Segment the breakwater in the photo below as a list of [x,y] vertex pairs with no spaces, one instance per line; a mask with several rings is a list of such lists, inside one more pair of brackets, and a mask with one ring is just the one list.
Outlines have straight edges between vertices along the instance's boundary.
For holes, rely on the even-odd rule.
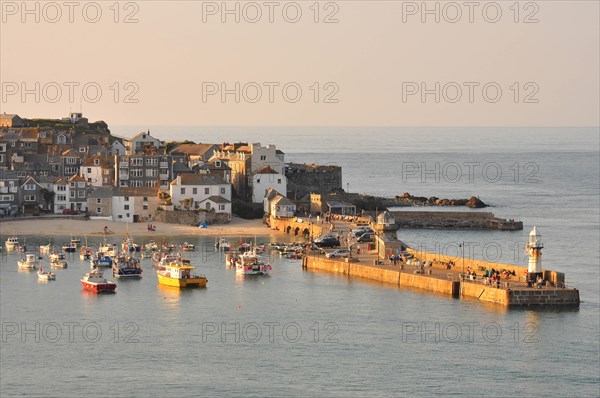
[[523,286],[517,282],[508,280],[502,283],[500,287],[492,287],[479,282],[468,280],[461,280],[460,275],[454,272],[434,271],[430,268],[424,273],[404,267],[385,266],[373,263],[354,262],[347,259],[329,259],[320,255],[309,255],[302,258],[302,269],[333,273],[351,277],[363,278],[404,288],[413,288],[433,292],[455,298],[470,299],[511,307],[548,306],[580,305],[579,290],[553,287],[548,287],[540,289]]
[[397,228],[430,228],[453,229],[481,229],[504,230],[523,230],[523,223],[517,220],[497,218],[492,212],[456,211],[388,211],[394,217]]

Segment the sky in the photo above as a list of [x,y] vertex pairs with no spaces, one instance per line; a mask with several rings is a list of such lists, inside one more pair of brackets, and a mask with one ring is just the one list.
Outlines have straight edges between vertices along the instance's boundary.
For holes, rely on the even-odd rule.
[[306,126],[599,126],[600,62],[599,1],[498,1],[494,2],[382,1],[225,1],[145,1],[48,2],[0,1],[0,112],[16,113],[23,117],[62,117],[73,111],[82,111],[91,121],[100,120],[119,125]]

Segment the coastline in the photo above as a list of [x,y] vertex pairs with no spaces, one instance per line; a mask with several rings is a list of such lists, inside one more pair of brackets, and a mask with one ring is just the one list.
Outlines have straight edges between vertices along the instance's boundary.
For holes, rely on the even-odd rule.
[[233,216],[231,222],[227,224],[210,225],[205,229],[186,225],[151,222],[156,228],[155,233],[147,230],[147,223],[134,223],[129,224],[121,222],[98,220],[48,219],[29,219],[25,220],[13,219],[0,221],[0,235],[6,236],[10,235],[25,236],[71,236],[76,237],[93,236],[104,237],[104,227],[108,226],[109,233],[105,236],[123,236],[127,233],[132,236],[154,237],[158,238],[166,236],[268,236],[277,234],[264,225],[261,219],[251,220],[246,220]]

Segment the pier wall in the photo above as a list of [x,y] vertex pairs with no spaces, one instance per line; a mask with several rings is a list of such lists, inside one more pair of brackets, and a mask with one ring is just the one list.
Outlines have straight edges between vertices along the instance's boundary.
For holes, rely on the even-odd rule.
[[459,229],[483,229],[506,230],[523,230],[523,225],[521,221],[507,220],[495,217],[493,213],[489,212],[459,211],[390,211],[390,214],[394,217],[399,228],[430,228]]
[[460,291],[460,296],[464,298],[468,298],[505,305],[509,305],[510,301],[509,290],[495,288],[477,283],[463,282]]
[[543,289],[538,289],[534,290],[511,290],[508,292],[509,302],[509,306],[536,306],[541,305],[545,306],[560,305],[578,305],[580,302],[579,290],[575,289],[551,289],[547,290]]
[[302,219],[302,222],[298,222],[296,217],[287,219],[276,218],[271,216],[269,221],[271,229],[279,231],[289,236],[296,236],[299,238],[303,238],[306,232],[310,237],[311,233],[314,238],[321,236],[326,225],[324,224],[314,222],[310,222],[306,219]]

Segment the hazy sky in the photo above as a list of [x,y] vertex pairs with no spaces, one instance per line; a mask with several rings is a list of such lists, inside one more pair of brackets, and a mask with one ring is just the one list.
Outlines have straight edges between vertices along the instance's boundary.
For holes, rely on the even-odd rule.
[[[223,2],[181,1],[153,1],[121,2],[116,8],[113,1],[75,2],[72,9],[62,3],[28,2],[29,15],[21,2],[1,1],[0,53],[1,111],[28,117],[59,117],[80,109],[92,120],[103,119],[110,124],[155,125],[285,125],[528,126],[599,126],[599,45],[599,1],[549,1],[519,2],[516,8],[513,1],[483,2],[426,2],[428,9],[439,13],[424,14],[422,2],[382,1],[286,2],[226,2],[228,9],[238,8],[239,23],[235,14],[223,14]],[[222,100],[222,88],[230,90]]]

